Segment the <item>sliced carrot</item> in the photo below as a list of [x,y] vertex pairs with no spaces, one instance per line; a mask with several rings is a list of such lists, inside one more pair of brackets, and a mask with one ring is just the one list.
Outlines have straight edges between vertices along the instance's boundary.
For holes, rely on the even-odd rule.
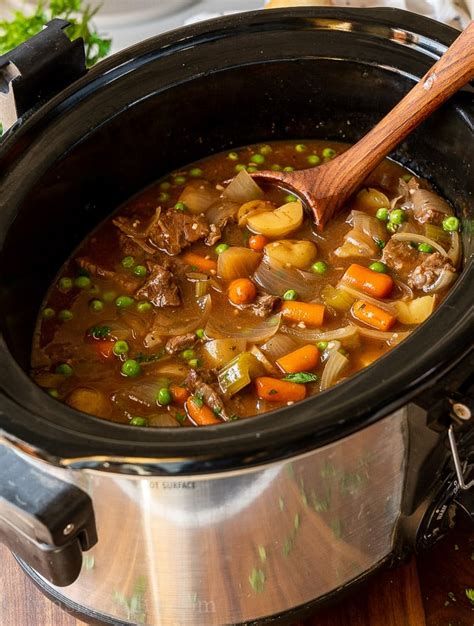
[[352,311],[353,316],[357,319],[376,329],[384,331],[390,330],[398,319],[385,310],[370,303],[360,300],[358,300],[353,304]]
[[348,285],[361,290],[369,295],[380,298],[383,298],[389,295],[393,288],[394,283],[392,278],[388,275],[383,273],[374,271],[366,267],[356,264],[352,264],[346,271],[341,280]]
[[320,327],[323,323],[325,310],[325,306],[317,303],[308,303],[297,301],[286,301],[283,305],[281,311],[284,317],[295,322],[304,322],[306,325],[314,327]]
[[99,340],[95,340],[91,341],[91,345],[98,355],[100,357],[104,359],[108,359],[114,356],[113,350],[115,342],[107,339],[103,339]]
[[257,252],[262,252],[265,247],[269,241],[265,236],[258,234],[251,236],[248,241],[249,247],[253,250]]
[[178,385],[172,384],[169,388],[174,402],[180,405],[184,405],[190,394],[186,388]]
[[255,379],[255,383],[258,397],[271,402],[294,402],[302,400],[306,397],[306,389],[305,385],[290,382],[270,377],[259,377]]
[[187,413],[192,422],[199,426],[212,425],[222,423],[207,405],[202,403],[202,400],[198,400],[195,396],[192,396],[186,400],[184,405]]
[[309,344],[282,357],[276,361],[277,365],[285,372],[290,373],[295,373],[312,370],[319,364],[319,350],[315,345]]
[[234,280],[230,283],[228,293],[230,301],[235,304],[246,304],[250,303],[255,299],[257,292],[256,287],[250,279],[246,278],[239,278]]
[[191,252],[187,252],[182,257],[185,262],[186,263],[199,269],[206,272],[213,270],[217,270],[217,262],[212,259],[208,259],[200,255]]

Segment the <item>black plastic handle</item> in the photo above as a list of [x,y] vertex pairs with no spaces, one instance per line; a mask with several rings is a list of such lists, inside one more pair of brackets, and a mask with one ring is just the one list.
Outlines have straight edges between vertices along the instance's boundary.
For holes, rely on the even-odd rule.
[[82,552],[90,549],[98,541],[92,502],[89,496],[79,488],[56,478],[30,464],[9,448],[0,445],[0,541],[6,544],[12,552],[55,586],[67,586],[76,580],[82,568]]
[[4,131],[8,130],[17,120],[30,110],[41,104],[86,73],[85,54],[83,39],[79,38],[71,42],[64,31],[69,24],[66,20],[54,19],[39,33],[5,55],[0,56],[0,119]]

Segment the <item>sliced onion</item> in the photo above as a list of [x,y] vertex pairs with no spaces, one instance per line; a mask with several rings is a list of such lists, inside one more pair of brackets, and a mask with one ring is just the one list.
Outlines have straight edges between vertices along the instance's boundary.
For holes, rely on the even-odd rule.
[[410,335],[410,331],[400,332],[390,332],[374,330],[354,325],[357,329],[360,336],[371,339],[382,341],[386,341],[390,345],[396,345],[405,339]]
[[147,417],[148,423],[150,427],[173,428],[180,427],[180,425],[176,419],[169,413],[161,413],[163,414],[152,415]]
[[458,232],[452,232],[451,235],[451,245],[448,251],[448,256],[452,263],[455,268],[458,268],[461,260],[461,240],[460,236]]
[[132,314],[128,313],[126,317],[124,315],[117,319],[101,321],[100,325],[106,327],[111,328],[108,337],[117,340],[124,340],[137,339],[137,337],[142,336],[146,331],[145,323],[142,319],[138,319]]
[[429,210],[447,215],[453,215],[453,210],[449,204],[442,198],[439,195],[432,191],[424,189],[416,189],[411,193],[411,198],[413,205],[413,209],[416,218],[417,213],[423,214],[424,212]]
[[324,332],[319,332],[314,330],[304,329],[297,327],[292,327],[282,326],[281,331],[287,334],[309,342],[316,343],[322,341],[338,341],[343,345],[347,347],[355,347],[359,344],[358,337],[358,328],[352,325],[347,325],[347,326],[337,329]]
[[251,200],[260,199],[263,195],[263,190],[259,187],[246,170],[242,170],[231,182],[223,192],[222,197],[233,202],[242,204]]
[[331,350],[323,371],[321,381],[321,391],[324,391],[336,383],[345,369],[349,366],[349,359],[338,351],[336,348]]
[[153,408],[157,406],[157,395],[160,389],[169,385],[170,381],[166,378],[157,378],[153,377],[144,379],[122,388],[112,395],[112,402],[125,411],[132,412],[139,407]]
[[256,283],[264,290],[272,295],[281,297],[287,290],[295,290],[299,299],[306,300],[312,300],[318,295],[319,287],[319,282],[317,276],[292,268],[288,268],[266,257],[260,264],[253,276]]
[[237,339],[221,338],[210,340],[205,342],[202,351],[207,363],[211,368],[222,367],[238,355],[246,350],[247,345],[247,341],[241,338]]
[[239,209],[239,204],[224,199],[220,199],[209,208],[206,214],[206,218],[210,224],[215,224],[221,227],[225,226],[229,221],[233,221],[235,219]]
[[254,355],[257,359],[263,366],[268,374],[277,375],[279,371],[269,360],[257,346],[253,346],[249,353]]
[[448,255],[444,248],[439,244],[433,240],[426,237],[426,236],[414,233],[398,232],[392,235],[392,239],[398,241],[410,242],[419,243],[425,243],[429,245],[434,249],[447,258]]
[[344,238],[345,240],[343,244],[334,251],[335,255],[341,258],[345,258],[355,256],[362,256],[373,257],[377,252],[378,248],[374,240],[362,231],[354,228],[347,233]]
[[440,274],[435,282],[431,285],[426,286],[426,285],[422,288],[425,293],[437,292],[447,288],[457,279],[457,273],[451,269],[443,268]]
[[196,300],[198,311],[194,308],[190,311],[184,312],[179,314],[179,319],[175,311],[166,313],[161,311],[155,314],[155,318],[152,329],[147,337],[150,335],[159,336],[163,335],[174,336],[182,335],[193,331],[205,325],[210,315],[212,307],[211,295],[206,295]]
[[377,218],[362,211],[352,210],[349,219],[352,224],[354,229],[358,231],[361,231],[369,237],[373,241],[386,241],[387,237],[387,231],[383,223]]
[[195,180],[186,185],[179,198],[179,201],[184,203],[189,211],[194,214],[198,214],[206,212],[218,199],[220,194],[213,185],[206,181],[202,180]]
[[210,318],[205,328],[205,332],[208,337],[217,338],[246,339],[249,342],[261,343],[266,341],[275,335],[279,328],[281,321],[281,314],[277,314],[266,319],[257,326],[253,326],[244,328],[236,328],[236,320],[222,320],[220,317]]
[[337,287],[345,291],[355,298],[372,304],[385,310],[389,312],[393,315],[396,315],[396,308],[393,302],[389,302],[378,299],[368,295],[363,292],[356,289],[348,286],[342,282],[340,282]]
[[[296,349],[296,342],[287,335],[278,333],[262,345],[260,347],[265,354],[274,360],[276,360]],[[284,331],[284,326],[280,329]]]
[[260,263],[261,255],[253,250],[243,247],[233,246],[219,254],[217,264],[217,272],[219,277],[225,280],[233,280],[237,278],[245,278],[252,274]]
[[401,281],[394,278],[394,282],[397,287],[401,292],[402,293],[401,300],[405,301],[409,300],[413,300],[414,296],[413,291],[408,285]]

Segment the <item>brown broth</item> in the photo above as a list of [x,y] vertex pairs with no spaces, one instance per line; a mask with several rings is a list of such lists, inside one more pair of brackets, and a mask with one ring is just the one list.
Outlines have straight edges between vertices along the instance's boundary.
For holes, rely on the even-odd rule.
[[[300,152],[295,149],[297,142],[276,142],[271,144],[271,152],[265,155],[265,163],[257,165],[252,161],[253,155],[260,154],[261,146],[250,146],[236,150],[237,160],[230,159],[227,153],[215,155],[182,169],[159,181],[129,200],[91,234],[61,269],[56,280],[46,295],[37,324],[32,355],[32,377],[52,395],[76,408],[118,422],[129,423],[132,418],[142,417],[152,426],[189,426],[193,424],[180,405],[159,406],[155,400],[157,390],[170,384],[182,384],[189,366],[180,354],[171,357],[163,354],[163,345],[146,349],[143,339],[155,319],[155,310],[138,311],[136,299],[128,308],[116,307],[116,298],[125,294],[115,278],[95,276],[78,270],[76,258],[87,257],[123,279],[133,278],[133,268],[127,269],[122,266],[122,259],[129,254],[123,250],[119,231],[111,222],[117,215],[132,217],[139,230],[151,220],[158,206],[172,211],[186,185],[194,178],[189,174],[196,168],[202,171],[198,177],[223,190],[223,182],[235,176],[237,164],[263,169],[276,165],[298,169],[309,167],[308,156],[316,155],[324,162],[323,150],[330,148],[337,154],[347,149],[347,145],[334,142],[304,141],[305,150]],[[317,260],[325,260],[329,269],[319,277],[317,299],[321,301],[321,291],[325,285],[337,285],[350,263],[368,264],[380,258],[382,250],[371,258],[340,258],[334,253],[351,227],[346,221],[351,208],[375,215],[376,209],[355,196],[348,205],[326,228],[323,234],[317,234],[308,216],[298,230],[286,238],[315,242],[318,250]],[[262,323],[255,315],[238,309],[228,301],[226,282],[214,277],[221,290],[211,289],[212,315],[218,315],[231,329]],[[350,362],[343,375],[344,379],[368,365],[391,349],[387,341],[360,337],[360,344],[343,348]],[[277,408],[282,404],[259,399],[252,383],[232,398],[225,400],[226,410],[231,417],[243,418]],[[399,179],[412,174],[392,161],[386,160],[367,178],[366,185],[380,190],[392,201],[398,194]],[[109,327],[119,324],[124,329],[119,335],[128,342],[129,350],[126,356],[104,355],[113,345],[107,336],[104,341],[90,335],[91,327]],[[180,323],[186,310],[195,309],[193,289],[180,272],[179,287],[187,293],[183,306],[163,309]],[[223,230],[223,237],[216,245],[223,242],[231,246],[247,246],[250,232],[232,223]],[[363,326],[348,313],[343,315],[327,307],[322,333],[339,328],[350,322]],[[141,374],[136,377],[125,377],[120,369],[126,357],[141,360]],[[215,246],[210,247],[200,240],[184,250],[217,260]],[[287,193],[274,187],[266,187],[264,197],[278,207],[286,202]],[[90,285],[61,289],[59,280],[66,278],[76,281],[82,275]],[[210,366],[201,341],[193,348],[200,365],[196,369]],[[135,265],[143,265],[153,256],[135,246]],[[414,329],[398,321],[391,331],[396,334]],[[83,395],[79,400],[73,396],[78,388],[90,390],[93,400]],[[306,384],[308,395],[319,392],[320,382]],[[413,232],[423,233],[422,225],[409,216]],[[322,359],[313,371],[320,379],[326,362]],[[160,262],[166,255],[157,249],[155,255]],[[73,316],[67,321],[60,319],[67,310]],[[91,311],[91,303],[98,300],[98,311]],[[57,373],[57,366],[69,365],[72,371],[62,369]],[[306,345],[307,341],[295,340],[296,347]],[[438,304],[447,291],[436,294]],[[415,290],[415,296],[423,296],[424,292]],[[141,284],[147,279],[137,278],[137,285]]]

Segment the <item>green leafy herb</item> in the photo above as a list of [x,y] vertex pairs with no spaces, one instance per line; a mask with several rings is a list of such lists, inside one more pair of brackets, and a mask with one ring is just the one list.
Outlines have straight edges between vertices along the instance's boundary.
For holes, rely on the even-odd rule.
[[262,563],[265,563],[267,557],[266,552],[266,550],[264,546],[260,545],[259,547],[258,545],[258,551],[260,559]]
[[466,588],[465,591],[466,596],[473,605],[474,605],[474,589],[472,588]]
[[135,360],[139,363],[148,363],[157,361],[161,359],[164,355],[164,350],[154,354],[146,355],[143,353],[139,353],[135,356]]
[[176,412],[176,417],[175,415],[177,421],[182,424],[186,419],[186,415],[178,412],[177,414]]
[[111,331],[111,328],[108,326],[94,326],[89,329],[88,334],[90,336],[91,336],[96,339],[103,339],[107,337]]
[[202,408],[204,403],[203,396],[201,393],[196,393],[193,400],[195,405],[199,408]]
[[270,391],[269,389],[269,395],[273,395],[278,393],[279,392],[275,389],[271,389]]
[[304,384],[312,382],[318,382],[318,375],[307,372],[299,372],[297,373],[291,373],[284,377],[282,380],[286,381],[300,384]]
[[33,12],[25,13],[21,11],[15,11],[10,20],[0,20],[0,54],[6,53],[40,32],[48,22],[55,18],[66,19],[70,24],[66,31],[72,41],[78,38],[82,37],[84,41],[87,66],[92,66],[109,53],[111,45],[111,39],[102,37],[94,28],[92,20],[100,7],[93,9],[88,5],[84,5],[82,0],[39,0]]
[[263,591],[265,583],[265,573],[261,569],[253,568],[249,577],[249,582],[251,586],[255,593],[260,593]]

